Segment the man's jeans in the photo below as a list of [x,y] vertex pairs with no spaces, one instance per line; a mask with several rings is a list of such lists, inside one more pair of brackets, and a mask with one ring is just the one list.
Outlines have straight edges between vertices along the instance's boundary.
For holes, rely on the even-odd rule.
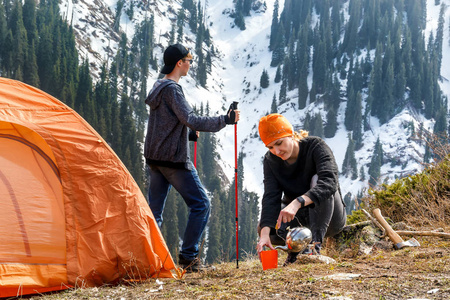
[[[180,169],[151,165],[149,169],[150,171],[150,180],[148,198],[148,202],[156,221],[160,228],[163,220],[162,216],[167,196],[172,186],[180,193],[189,209],[189,215],[181,250],[181,255],[186,259],[191,260],[198,256],[199,248],[199,243],[203,232],[207,224],[210,212],[210,201],[200,180],[196,169],[192,166],[191,170],[184,169]],[[173,224],[170,226],[177,226],[177,224]]]

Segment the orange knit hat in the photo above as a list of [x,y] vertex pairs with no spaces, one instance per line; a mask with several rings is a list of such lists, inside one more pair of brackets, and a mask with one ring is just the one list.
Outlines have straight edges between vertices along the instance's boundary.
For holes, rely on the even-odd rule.
[[290,123],[285,117],[280,114],[271,114],[261,118],[259,122],[259,134],[261,139],[266,146],[272,142],[278,139],[285,137],[292,136],[294,132],[293,131],[293,127]]

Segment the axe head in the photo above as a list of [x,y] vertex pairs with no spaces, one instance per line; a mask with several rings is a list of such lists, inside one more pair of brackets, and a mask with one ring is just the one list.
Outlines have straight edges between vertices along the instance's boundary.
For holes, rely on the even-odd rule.
[[407,241],[403,241],[394,245],[398,249],[400,249],[406,247],[419,247],[420,245],[420,244],[415,238],[411,238],[411,239]]

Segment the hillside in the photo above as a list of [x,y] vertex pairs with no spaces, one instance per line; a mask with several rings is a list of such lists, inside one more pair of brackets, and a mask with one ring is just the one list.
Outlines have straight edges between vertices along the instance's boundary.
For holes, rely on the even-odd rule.
[[[212,64],[205,88],[200,86],[195,78],[196,70],[181,81],[190,104],[197,106],[208,104],[213,115],[222,113],[231,101],[239,101],[243,116],[238,128],[238,148],[245,154],[244,165],[244,185],[249,190],[262,195],[262,167],[260,162],[265,149],[257,135],[257,120],[269,111],[275,94],[278,98],[282,82],[273,83],[278,68],[270,66],[272,53],[269,49],[272,22],[275,0],[265,1],[252,1],[256,5],[245,18],[245,31],[235,25],[232,15],[235,9],[235,1],[199,1],[199,6],[205,9],[204,18],[211,36],[211,44],[206,51],[212,52]],[[340,180],[343,194],[354,198],[360,193],[365,193],[368,187],[368,172],[375,142],[379,137],[385,156],[384,163],[381,167],[378,182],[391,182],[396,178],[421,171],[425,152],[425,144],[411,138],[411,128],[432,132],[435,121],[409,105],[397,113],[388,122],[383,123],[376,117],[368,118],[370,129],[362,132],[363,146],[354,153],[358,172],[365,172],[365,179],[342,174]],[[61,1],[61,12],[74,27],[81,55],[90,59],[92,73],[98,73],[103,62],[110,61],[118,50],[119,34],[111,30],[115,22],[118,0],[104,0],[93,3],[86,1]],[[131,39],[139,22],[151,16],[155,17],[155,46],[153,51],[160,67],[163,48],[167,46],[171,30],[184,1],[145,1],[138,5],[132,1],[124,4],[123,12],[129,12],[130,7],[134,7],[132,20],[126,13],[121,14],[119,28]],[[326,125],[326,104],[322,101],[313,102],[308,100],[305,108],[298,108],[298,90],[287,90],[287,100],[278,106],[278,111],[286,115],[297,128],[303,128],[307,114],[320,114]],[[337,110],[337,130],[334,136],[326,139],[333,150],[341,169],[348,144],[349,131],[344,124],[348,100],[347,87],[348,80],[341,80],[341,101]],[[224,130],[217,133],[219,161],[230,183],[234,175],[233,130]],[[431,35],[436,36],[441,2],[448,7],[450,1],[437,1],[426,1],[426,21],[423,32],[426,43]],[[450,64],[448,23],[450,10],[446,9],[444,17],[442,52],[442,66]],[[344,42],[345,30],[350,17],[350,1],[339,1],[343,22],[340,43]],[[439,83],[444,97],[450,93],[450,71],[443,66]],[[185,23],[184,32],[186,36],[184,42],[188,47],[195,48],[195,34]],[[270,82],[269,87],[261,90],[259,81],[263,70],[267,70]],[[149,72],[147,87],[150,87],[159,75],[156,68],[151,68]],[[362,48],[357,59],[363,59],[368,55],[374,60],[375,51]],[[316,7],[312,13],[311,30],[321,19]],[[310,63],[307,81],[310,89],[313,83],[312,62]],[[286,0],[278,1],[278,13],[282,15]],[[368,92],[367,87],[363,91],[363,108]],[[99,4],[100,9],[91,9]]]

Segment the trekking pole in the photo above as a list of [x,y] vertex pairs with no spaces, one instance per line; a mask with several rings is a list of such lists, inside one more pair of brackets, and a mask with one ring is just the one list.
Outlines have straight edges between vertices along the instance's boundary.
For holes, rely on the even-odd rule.
[[[234,142],[235,150],[235,204],[236,224],[236,268],[239,268],[239,254],[238,233],[238,183],[238,163],[237,142],[237,121],[235,124],[235,135],[234,139],[235,143]],[[237,110],[237,108],[238,102],[234,101],[233,104],[233,110]]]

